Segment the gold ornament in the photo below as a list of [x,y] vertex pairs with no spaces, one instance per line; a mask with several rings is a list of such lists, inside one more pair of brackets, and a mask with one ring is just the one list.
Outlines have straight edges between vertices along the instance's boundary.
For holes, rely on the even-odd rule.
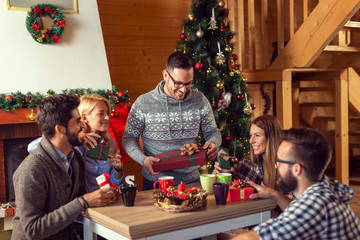
[[192,21],[195,19],[193,15],[190,13],[188,16],[189,20]]
[[209,66],[207,70],[207,75],[210,75],[212,71],[211,68],[211,64],[209,64]]
[[31,113],[30,113],[29,118],[32,122],[33,120],[34,122],[36,115],[33,111],[33,109],[31,109]]
[[219,8],[220,7],[224,7],[225,6],[225,2],[222,0],[220,0],[218,3]]
[[252,112],[252,108],[250,104],[248,103],[247,103],[244,108],[243,110],[245,114],[250,115]]
[[196,35],[198,38],[202,38],[204,35],[204,33],[201,28],[200,23],[199,25],[199,29],[196,33]]
[[234,75],[234,71],[232,69],[230,73],[229,71],[229,74],[232,78]]
[[232,51],[232,47],[231,46],[227,44],[225,48],[225,51],[230,52]]
[[223,87],[223,82],[217,82],[216,86],[220,91]]

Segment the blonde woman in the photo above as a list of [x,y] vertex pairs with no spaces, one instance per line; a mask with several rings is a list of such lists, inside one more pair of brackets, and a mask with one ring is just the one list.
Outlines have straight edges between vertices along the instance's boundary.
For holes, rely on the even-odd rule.
[[[86,191],[89,192],[99,189],[99,187],[95,178],[104,173],[109,173],[110,181],[119,186],[123,183],[123,164],[121,161],[121,155],[117,149],[114,140],[112,140],[108,129],[111,117],[110,112],[111,108],[108,100],[101,96],[96,94],[88,94],[90,95],[85,95],[80,98],[80,104],[78,109],[82,119],[86,126],[79,135],[86,147],[83,145],[75,148],[83,154],[85,165],[85,177]],[[100,143],[104,144],[110,147],[110,153],[107,160],[103,160],[91,158],[84,156],[86,148],[88,149],[93,148]],[[41,139],[40,137],[29,144],[28,149],[29,153],[35,150]]]

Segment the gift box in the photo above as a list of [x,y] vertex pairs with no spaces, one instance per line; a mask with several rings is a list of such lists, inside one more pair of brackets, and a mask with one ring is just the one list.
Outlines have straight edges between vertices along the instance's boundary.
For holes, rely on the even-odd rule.
[[109,153],[110,149],[110,147],[102,143],[98,143],[95,147],[96,148],[85,149],[85,156],[91,158],[97,159],[100,160],[105,160],[105,162],[108,158]]
[[225,169],[230,169],[231,165],[231,157],[228,152],[229,152],[227,148],[223,148],[222,147],[218,148],[218,156],[217,160],[219,163],[220,168]]
[[228,200],[231,201],[249,200],[253,200],[249,198],[250,195],[254,193],[254,188],[250,187],[239,188],[239,187],[230,186],[229,189],[228,196]]
[[152,165],[154,172],[159,172],[176,169],[189,167],[193,166],[202,165],[206,164],[206,152],[208,151],[202,148],[199,148],[200,152],[198,152],[192,155],[180,155],[181,151],[176,151],[159,154],[155,156],[160,159],[160,162],[153,162],[153,165]]

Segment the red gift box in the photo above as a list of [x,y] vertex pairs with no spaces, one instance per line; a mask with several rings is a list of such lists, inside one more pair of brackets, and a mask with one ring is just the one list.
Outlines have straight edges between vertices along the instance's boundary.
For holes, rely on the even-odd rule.
[[246,187],[242,188],[230,186],[229,189],[228,196],[228,200],[231,201],[249,200],[253,200],[249,198],[250,195],[254,193],[254,188],[250,187]]
[[206,152],[208,151],[202,148],[199,148],[200,152],[198,152],[192,155],[180,155],[181,151],[176,151],[158,154],[155,156],[160,159],[160,162],[153,162],[153,165],[152,165],[154,172],[159,172],[176,169],[189,167],[193,166],[202,165],[206,164]]

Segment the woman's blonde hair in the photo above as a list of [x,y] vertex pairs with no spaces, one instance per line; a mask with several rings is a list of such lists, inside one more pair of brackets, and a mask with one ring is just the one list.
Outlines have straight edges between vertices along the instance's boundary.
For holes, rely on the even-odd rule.
[[250,155],[252,163],[260,164],[258,163],[261,162],[264,170],[264,173],[266,169],[269,174],[269,187],[274,188],[275,190],[276,184],[276,176],[275,161],[278,147],[280,143],[280,138],[282,127],[279,121],[275,116],[271,115],[262,115],[252,120],[250,124],[250,129],[253,124],[260,128],[264,131],[267,142],[266,143],[266,147],[265,151],[264,158],[260,155],[255,155],[253,150],[251,147]]
[[[80,115],[85,114],[91,114],[91,113],[96,105],[98,103],[102,101],[103,102],[107,105],[109,118],[111,118],[111,106],[108,100],[105,98],[97,94],[87,94],[89,95],[84,95],[80,97],[80,104],[78,108]],[[107,131],[102,131],[99,133],[103,139],[105,144],[108,145],[110,144],[111,137],[108,129]],[[87,132],[87,129],[85,129],[84,128],[84,132]],[[87,124],[85,124],[87,128]]]

